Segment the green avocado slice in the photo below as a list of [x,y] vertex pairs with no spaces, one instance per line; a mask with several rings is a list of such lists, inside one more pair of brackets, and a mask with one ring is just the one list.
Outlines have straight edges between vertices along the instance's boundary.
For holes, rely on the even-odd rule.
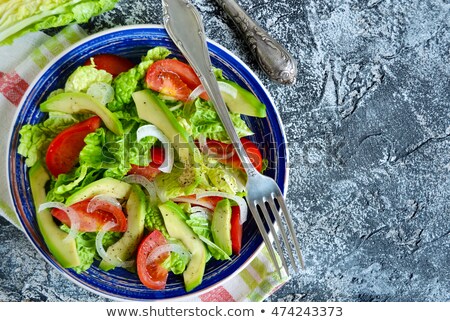
[[77,250],[75,239],[65,240],[68,235],[66,232],[62,231],[54,221],[50,211],[46,209],[38,213],[37,211],[40,205],[46,202],[46,197],[45,184],[50,180],[50,176],[40,160],[29,170],[29,177],[31,190],[36,211],[37,212],[36,217],[39,229],[49,250],[61,266],[65,268],[72,268],[80,265],[80,259]]
[[[146,210],[146,195],[138,185],[131,185],[131,191],[126,206],[126,211],[128,215],[128,223],[127,230],[118,241],[107,249],[107,253],[109,257],[118,259],[123,262],[128,260],[132,256],[143,236]],[[98,267],[101,269],[107,271],[116,267],[103,259]]]
[[123,135],[123,128],[121,123],[117,116],[110,111],[109,109],[87,94],[83,93],[73,93],[63,93],[55,95],[39,105],[42,112],[59,112],[72,114],[79,113],[92,113],[97,115],[100,117],[107,128],[117,135]]
[[229,257],[232,253],[231,228],[231,218],[232,212],[231,205],[229,199],[223,199],[218,202],[214,211],[213,216],[211,222],[211,229],[214,243],[223,250]]
[[69,206],[86,199],[91,198],[97,195],[106,195],[112,197],[116,199],[125,199],[129,196],[131,189],[131,185],[125,182],[112,178],[107,177],[95,181],[87,185],[70,196],[66,201],[66,205]]
[[191,254],[191,258],[183,274],[183,277],[185,285],[185,290],[188,292],[200,285],[203,279],[205,269],[207,253],[205,245],[185,222],[183,219],[183,210],[178,205],[171,201],[167,201],[167,202],[158,206],[162,214],[166,228],[170,236],[180,240],[187,248]]
[[225,102],[227,106],[231,112],[261,118],[266,118],[266,106],[252,93],[243,88],[234,82],[227,80],[218,81],[220,90]]

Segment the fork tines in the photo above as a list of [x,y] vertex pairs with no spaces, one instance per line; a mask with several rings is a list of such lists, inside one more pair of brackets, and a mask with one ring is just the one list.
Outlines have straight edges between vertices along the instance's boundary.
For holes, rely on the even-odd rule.
[[[249,204],[249,207],[252,213],[256,223],[261,233],[271,258],[281,278],[281,272],[279,264],[275,254],[275,250],[270,239],[270,237],[265,228],[260,214],[262,213],[265,221],[269,228],[276,249],[276,253],[278,253],[283,267],[289,276],[289,268],[284,255],[283,246],[288,255],[291,264],[297,273],[299,269],[294,254],[295,253],[302,268],[304,268],[304,263],[298,240],[294,228],[291,217],[285,203],[280,191],[280,194],[272,193],[272,200],[265,198],[261,200],[255,200],[253,204]],[[276,227],[274,225],[270,214],[273,214]],[[282,240],[277,236],[280,232]]]

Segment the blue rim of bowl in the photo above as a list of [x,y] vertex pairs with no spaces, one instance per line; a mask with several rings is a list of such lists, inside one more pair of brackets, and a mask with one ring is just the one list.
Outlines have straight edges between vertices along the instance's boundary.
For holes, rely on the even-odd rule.
[[[105,273],[97,269],[90,270],[89,274],[77,274],[73,270],[62,268],[55,260],[48,251],[37,228],[36,222],[31,222],[26,218],[34,218],[34,208],[28,183],[27,168],[22,157],[17,152],[20,127],[26,124],[36,123],[42,119],[42,114],[36,109],[27,114],[22,113],[24,108],[32,104],[36,106],[47,94],[36,97],[37,88],[42,85],[43,79],[48,80],[45,76],[58,69],[58,62],[70,60],[70,57],[77,56],[77,52],[85,50],[95,43],[97,52],[101,52],[102,46],[110,46],[110,42],[118,42],[124,39],[138,41],[157,41],[159,46],[175,47],[162,25],[145,24],[113,28],[89,36],[74,44],[55,57],[36,77],[27,90],[22,99],[9,136],[9,152],[7,156],[9,189],[14,206],[25,234],[32,244],[48,263],[64,276],[79,286],[93,293],[110,299],[123,301],[130,300],[134,301],[145,300],[184,300],[203,294],[233,278],[253,260],[264,246],[261,235],[256,233],[247,245],[248,254],[233,259],[230,264],[223,267],[218,266],[198,288],[192,292],[187,293],[177,288],[160,291],[143,292],[139,287],[131,297],[130,291],[116,292],[113,279],[118,277],[107,275],[104,279],[111,279],[111,286],[106,287],[97,283],[95,279],[97,275]],[[288,187],[288,150],[281,119],[275,107],[273,100],[258,77],[250,69],[247,65],[226,48],[208,38],[208,44],[213,64],[227,66],[238,72],[234,80],[254,93],[267,107],[266,125],[270,128],[270,132],[256,140],[260,142],[269,134],[271,142],[276,144],[275,150],[267,153],[274,153],[276,166],[271,175],[277,182],[285,195]],[[127,277],[123,277],[126,283]]]

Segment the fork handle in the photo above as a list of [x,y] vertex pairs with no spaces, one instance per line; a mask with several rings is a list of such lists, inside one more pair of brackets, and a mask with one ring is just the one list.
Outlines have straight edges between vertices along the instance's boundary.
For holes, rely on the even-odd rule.
[[200,15],[195,7],[186,0],[162,0],[164,15],[163,19],[166,30],[181,52],[199,77],[201,82],[213,103],[217,113],[224,126],[248,176],[254,176],[257,172],[249,158],[237,134],[231,119],[226,105],[221,94],[217,81],[213,72],[208,50],[203,24]]

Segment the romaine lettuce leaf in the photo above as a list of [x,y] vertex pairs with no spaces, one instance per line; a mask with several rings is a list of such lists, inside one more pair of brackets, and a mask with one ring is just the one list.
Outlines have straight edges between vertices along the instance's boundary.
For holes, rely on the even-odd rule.
[[166,47],[156,47],[149,50],[140,63],[136,66],[127,71],[120,74],[115,78],[112,84],[115,92],[114,100],[108,104],[108,108],[112,111],[119,111],[132,102],[132,93],[144,88],[144,81],[147,69],[154,61],[166,58],[171,53]]
[[211,225],[210,221],[206,218],[202,216],[195,216],[191,214],[189,219],[185,221],[191,228],[207,246],[208,249],[212,256],[213,257],[218,260],[226,260],[230,258],[222,249],[213,242],[212,238]]
[[[100,259],[96,251],[96,247],[95,242],[97,233],[93,232],[82,232],[77,234],[75,238],[78,253],[80,260],[81,264],[73,269],[78,273],[80,273],[86,270],[91,266],[95,259]],[[102,243],[104,248],[106,249],[120,239],[121,233],[113,232],[106,232],[103,238]],[[59,228],[68,233],[70,230],[69,226],[63,225]]]
[[14,39],[26,33],[56,27],[68,25],[73,22],[80,23],[85,23],[92,17],[100,14],[106,11],[113,9],[118,0],[35,0],[31,1],[19,0],[5,0],[0,2],[0,45],[11,44]]
[[63,114],[59,113],[50,113],[49,118],[42,122],[35,125],[24,125],[20,131],[20,143],[18,149],[18,153],[25,157],[26,166],[30,167],[33,166],[38,160],[44,157],[47,149],[54,137],[68,127],[79,121],[76,115]]
[[[190,108],[185,108],[185,114],[184,116],[189,124],[189,128],[185,128],[192,135],[194,139],[198,139],[200,135],[202,135],[207,138],[224,142],[229,142],[229,138],[223,125],[211,102],[198,99],[197,98]],[[239,137],[245,137],[254,134],[241,118],[240,114],[230,113],[233,124]]]
[[111,74],[103,70],[95,68],[95,67],[90,65],[88,66],[79,66],[68,78],[65,84],[64,92],[81,92],[86,93],[91,86],[96,83],[102,83],[111,84],[113,77]]

